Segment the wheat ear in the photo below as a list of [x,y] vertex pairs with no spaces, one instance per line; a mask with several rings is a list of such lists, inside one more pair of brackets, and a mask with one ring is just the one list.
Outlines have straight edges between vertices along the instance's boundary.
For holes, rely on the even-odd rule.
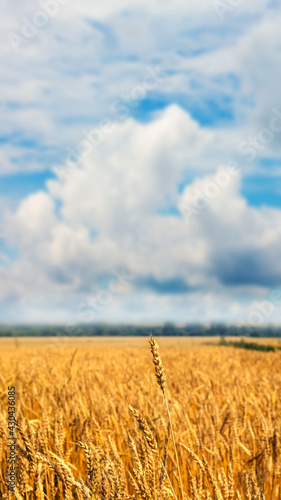
[[129,405],[129,409],[132,414],[137,421],[139,425],[139,427],[143,433],[147,444],[153,453],[158,454],[157,444],[154,436],[146,420],[141,413],[141,412]]
[[180,468],[178,454],[175,439],[171,417],[168,402],[166,395],[166,377],[162,361],[160,357],[159,350],[159,346],[156,340],[151,336],[149,340],[150,346],[151,351],[155,368],[155,373],[157,381],[162,391],[164,400],[166,406],[171,432],[173,444],[176,460],[179,479],[180,487],[180,491],[182,500],[186,497],[184,495],[183,486]]

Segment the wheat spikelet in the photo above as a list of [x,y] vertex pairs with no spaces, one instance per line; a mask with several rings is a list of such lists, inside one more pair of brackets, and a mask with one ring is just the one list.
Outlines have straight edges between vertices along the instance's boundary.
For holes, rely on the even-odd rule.
[[154,458],[152,455],[151,449],[147,446],[146,449],[146,461],[147,465],[145,471],[146,481],[154,499],[156,496],[156,478],[155,463]]
[[[20,494],[23,495],[27,492],[33,489],[32,488],[29,484],[29,477],[27,471],[28,471],[27,460],[28,459],[24,459],[22,455],[19,455],[17,462],[17,470],[16,474],[17,480],[17,484],[19,491]],[[17,448],[19,451],[19,446]]]
[[229,489],[227,480],[225,472],[223,468],[221,468],[219,473],[218,474],[218,480],[221,491],[224,499],[229,500]]
[[102,447],[104,446],[104,444],[100,427],[98,423],[95,418],[92,418],[91,420],[91,424],[92,424],[94,429],[95,437],[97,444],[97,446]]
[[38,434],[39,450],[41,452],[46,455],[47,455],[48,451],[48,439],[44,428],[41,428]]
[[111,487],[110,496],[112,500],[121,498],[120,497],[120,492],[121,490],[120,485],[119,478],[116,471],[114,463],[108,458],[107,458],[105,466],[105,468],[110,486]]
[[231,461],[230,460],[228,467],[228,485],[229,487],[228,500],[234,500],[235,493],[234,486],[234,480],[233,469]]
[[102,468],[101,473],[101,486],[100,490],[101,500],[107,500],[108,496],[108,487],[105,472]]
[[[196,499],[201,500],[203,497],[203,474],[201,470],[202,469],[199,469],[197,478],[196,491],[195,493]],[[189,483],[191,483],[192,479],[189,468],[188,469]]]
[[123,464],[118,453],[116,445],[112,437],[110,435],[109,437],[109,441],[111,449],[113,453],[113,460],[117,467],[120,485],[120,489],[122,493],[122,497],[125,498],[128,496],[127,491],[127,487],[126,472]]
[[47,411],[43,411],[43,419],[42,417],[43,422],[43,426],[42,426],[47,439],[48,441],[51,437],[51,427],[49,418],[46,412]]
[[196,479],[189,474],[189,486],[190,492],[192,496],[192,500],[198,500],[197,492],[197,488]]
[[91,447],[86,444],[81,442],[77,442],[77,445],[81,447],[84,451],[86,457],[87,471],[87,476],[89,483],[91,483],[93,475],[95,471],[95,462],[91,448]]
[[165,391],[165,382],[166,376],[164,372],[163,364],[159,354],[159,346],[156,340],[152,337],[151,336],[149,341],[154,364],[155,368],[155,373],[157,381],[164,395]]
[[136,481],[135,477],[137,473],[136,472],[132,467],[129,471],[129,476],[130,482],[137,494],[141,499],[142,495],[142,494],[140,489],[138,485],[138,481]]
[[[56,467],[54,469],[55,472],[59,471],[59,476],[63,481],[65,485],[67,492],[70,496],[72,487],[76,485],[76,481],[70,468],[68,464],[65,463],[63,459],[58,456],[54,453],[50,451],[49,454],[53,459]],[[50,459],[49,463],[52,462]]]
[[82,479],[80,478],[76,483],[76,494],[77,492],[79,496],[83,498],[83,500],[92,500],[93,496],[89,489],[86,487]]
[[133,454],[133,457],[137,473],[140,478],[142,478],[143,474],[143,467],[137,450],[136,445],[132,437],[130,435],[128,436],[129,440],[129,445],[131,450]]
[[35,475],[34,477],[33,490],[33,494],[34,500],[44,500],[44,495],[43,488],[41,480],[41,473],[42,463],[40,462],[38,462]]
[[130,475],[132,484],[133,484],[136,490],[140,496],[143,500],[152,500],[152,497],[148,487],[147,486],[146,482],[144,480],[143,476],[140,476],[137,471],[133,468],[131,468]]
[[29,462],[31,471],[34,471],[36,467],[36,462],[35,453],[32,445],[29,438],[28,437],[26,431],[22,428],[21,424],[17,420],[16,424],[16,428],[20,435],[22,439],[24,446],[25,446],[26,456]]
[[66,432],[63,425],[63,416],[61,412],[60,412],[55,424],[55,449],[58,456],[63,457],[64,455],[64,442],[66,434]]
[[142,432],[143,432],[146,442],[153,453],[158,454],[157,444],[152,432],[146,420],[142,415],[141,412],[129,405],[129,409],[132,414],[137,421]]

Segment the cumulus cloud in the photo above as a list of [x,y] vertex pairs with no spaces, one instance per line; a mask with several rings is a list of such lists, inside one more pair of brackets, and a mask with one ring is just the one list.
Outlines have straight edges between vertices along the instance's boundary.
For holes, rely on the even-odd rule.
[[[234,310],[245,307],[241,301],[241,293],[247,295],[246,303],[258,295],[264,295],[281,280],[281,268],[278,264],[278,256],[281,240],[281,210],[265,207],[261,209],[250,207],[240,192],[241,170],[222,165],[207,177],[205,171],[199,169],[197,178],[181,187],[181,181],[188,168],[194,168],[197,147],[207,164],[210,149],[214,148],[212,134],[198,126],[189,114],[176,106],[172,106],[156,116],[152,122],[141,124],[130,119],[116,127],[106,141],[70,169],[66,167],[66,176],[48,181],[46,190],[37,192],[22,200],[17,209],[6,214],[6,223],[11,235],[7,243],[10,248],[16,247],[19,253],[16,259],[10,258],[1,269],[2,286],[1,295],[9,320],[16,309],[20,320],[36,320],[40,311],[41,317],[47,320],[51,309],[53,321],[71,318],[75,321],[81,320],[81,306],[101,291],[115,274],[125,269],[132,277],[127,286],[107,307],[103,307],[95,319],[131,321],[170,319],[181,320],[201,320],[203,309],[205,319],[230,318]],[[182,210],[183,205],[196,209],[188,221]],[[224,305],[219,312],[219,304]]]

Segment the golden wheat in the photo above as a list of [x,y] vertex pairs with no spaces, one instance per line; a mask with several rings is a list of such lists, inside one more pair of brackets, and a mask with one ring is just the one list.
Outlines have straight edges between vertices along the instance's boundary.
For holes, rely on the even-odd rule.
[[[0,498],[27,500],[36,499],[65,500],[131,500],[158,500],[173,499],[198,500],[281,500],[281,352],[259,352],[239,350],[228,347],[205,346],[187,339],[160,339],[162,358],[155,338],[149,340],[152,354],[152,364],[145,339],[119,339],[71,339],[60,348],[50,339],[19,340],[16,344],[11,340],[1,340],[0,369]],[[8,491],[6,472],[8,463],[7,388],[13,384],[16,388],[17,446],[16,485],[15,494]]]

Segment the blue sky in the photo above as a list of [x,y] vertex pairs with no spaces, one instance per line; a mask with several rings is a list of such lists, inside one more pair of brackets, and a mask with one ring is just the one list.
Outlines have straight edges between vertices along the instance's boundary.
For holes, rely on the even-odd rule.
[[[279,2],[243,0],[234,8],[229,2],[167,0],[160,6],[158,2],[117,0],[101,5],[96,2],[55,1],[51,12],[46,1],[25,3],[5,0],[1,8],[2,47],[0,54],[1,73],[0,190],[0,267],[1,289],[0,322],[80,322],[92,320],[138,322],[239,321],[248,318],[253,308],[266,300],[281,280],[281,266],[279,262],[281,207],[281,124],[279,31],[281,12]],[[120,293],[110,292],[109,284],[123,268],[134,278],[120,284]],[[262,314],[262,321],[280,322],[281,312],[276,306],[272,318]]]

